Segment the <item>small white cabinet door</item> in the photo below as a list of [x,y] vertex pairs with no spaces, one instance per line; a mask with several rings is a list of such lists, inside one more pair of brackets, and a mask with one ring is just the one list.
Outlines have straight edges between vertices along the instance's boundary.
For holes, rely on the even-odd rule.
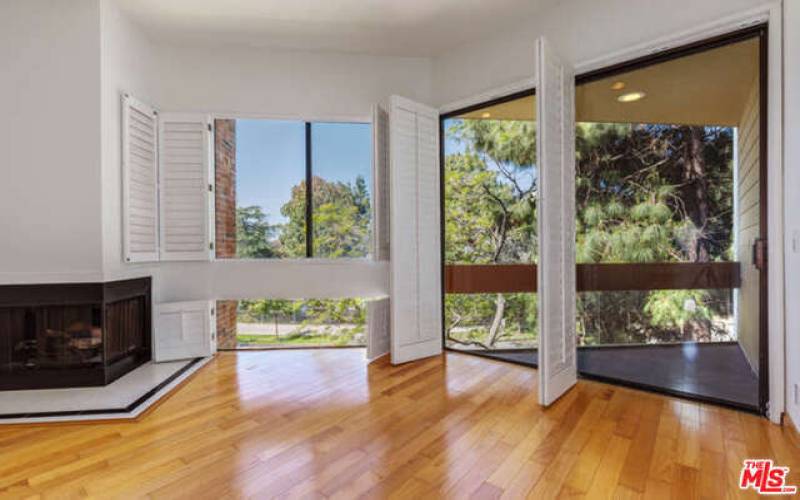
[[183,302],[158,304],[155,309],[154,348],[153,357],[156,362],[168,361],[210,356],[214,350],[213,346],[215,341],[215,305],[213,301]]
[[574,73],[571,67],[556,55],[545,39],[541,38],[537,42],[537,158],[539,190],[538,207],[538,245],[539,251],[538,274],[539,360],[539,400],[542,405],[549,406],[577,382],[577,366],[575,320],[576,283],[575,278],[575,148]]

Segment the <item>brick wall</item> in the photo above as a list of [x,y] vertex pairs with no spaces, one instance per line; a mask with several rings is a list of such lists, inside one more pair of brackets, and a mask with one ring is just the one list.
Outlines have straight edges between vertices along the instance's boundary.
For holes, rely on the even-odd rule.
[[[236,186],[235,182],[236,168],[236,133],[235,120],[215,120],[215,202],[216,206],[215,225],[215,245],[217,258],[236,258]],[[236,336],[236,321],[237,301],[217,301],[217,337],[218,349],[233,349],[237,347]]]
[[235,120],[215,120],[215,170],[216,192],[215,198],[216,208],[215,222],[216,226],[216,258],[232,258],[236,256],[236,192],[235,188],[236,162]]
[[217,301],[216,305],[217,315],[217,348],[222,350],[229,349],[235,349],[237,346],[236,336],[237,330],[236,324],[238,301],[224,300],[226,301]]

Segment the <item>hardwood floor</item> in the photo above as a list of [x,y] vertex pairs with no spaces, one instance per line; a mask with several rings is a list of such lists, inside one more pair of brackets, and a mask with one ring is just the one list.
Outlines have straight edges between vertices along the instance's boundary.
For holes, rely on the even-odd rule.
[[354,498],[420,498],[548,498],[567,496],[602,498],[713,498],[741,496],[737,486],[743,458],[770,458],[793,469],[789,483],[800,484],[800,452],[785,430],[753,415],[583,380],[551,408],[543,410],[536,403],[536,370],[458,353],[396,367],[381,361],[366,367],[361,349],[221,353],[168,399],[135,422],[22,426],[0,426],[0,497],[191,498],[285,497]]

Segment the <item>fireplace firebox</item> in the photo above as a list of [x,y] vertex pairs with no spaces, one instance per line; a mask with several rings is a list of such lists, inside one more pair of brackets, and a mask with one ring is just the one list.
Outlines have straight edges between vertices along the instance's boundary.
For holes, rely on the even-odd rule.
[[99,386],[108,384],[151,359],[151,279],[148,277],[122,281],[99,283],[24,285],[0,285],[0,390],[12,390]]

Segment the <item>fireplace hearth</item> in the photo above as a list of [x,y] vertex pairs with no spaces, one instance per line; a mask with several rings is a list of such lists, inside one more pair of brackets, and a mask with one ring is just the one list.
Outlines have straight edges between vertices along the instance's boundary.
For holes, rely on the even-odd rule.
[[14,390],[98,386],[106,385],[151,359],[151,278],[136,279],[102,283],[20,285],[0,285],[0,390]]

